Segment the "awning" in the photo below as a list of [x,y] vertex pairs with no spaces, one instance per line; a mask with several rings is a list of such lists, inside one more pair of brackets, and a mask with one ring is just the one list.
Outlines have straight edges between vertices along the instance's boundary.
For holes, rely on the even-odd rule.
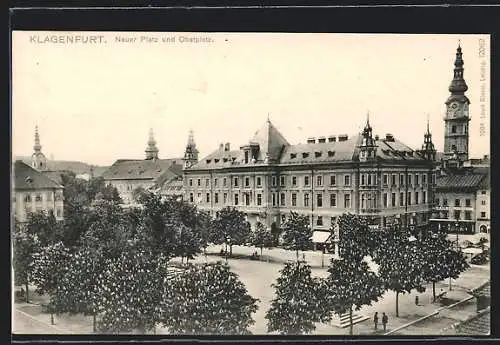
[[324,243],[329,239],[331,234],[330,233],[329,231],[314,231],[312,237],[312,242],[315,243]]

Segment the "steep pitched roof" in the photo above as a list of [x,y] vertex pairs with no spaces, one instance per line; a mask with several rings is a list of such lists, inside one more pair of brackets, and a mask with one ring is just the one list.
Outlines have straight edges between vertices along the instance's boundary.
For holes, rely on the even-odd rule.
[[173,159],[143,160],[117,160],[108,170],[103,173],[102,177],[106,180],[132,180],[136,179],[145,180],[153,180],[155,181],[168,179],[182,174],[182,158],[175,158]]
[[14,163],[14,190],[27,190],[50,189],[62,189],[63,187],[61,184],[44,175],[44,174],[19,160]]
[[258,130],[256,131],[254,135],[250,141],[250,144],[258,144],[260,148],[259,155],[256,160],[264,160],[266,156],[272,160],[278,160],[283,149],[285,147],[290,145],[284,137],[274,126],[268,119],[263,126]]

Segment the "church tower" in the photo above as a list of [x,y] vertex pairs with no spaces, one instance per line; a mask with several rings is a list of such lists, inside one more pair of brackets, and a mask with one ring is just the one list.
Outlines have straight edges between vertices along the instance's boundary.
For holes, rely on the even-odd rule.
[[376,156],[376,144],[372,134],[372,128],[369,122],[369,114],[367,114],[367,121],[362,133],[362,142],[360,147],[359,160],[365,162],[374,159]]
[[156,142],[154,138],[153,130],[151,128],[149,131],[149,138],[147,143],[148,145],[145,151],[146,155],[146,160],[154,160],[158,159],[158,153],[159,151],[156,145]]
[[33,152],[32,157],[31,166],[35,169],[36,169],[40,171],[46,171],[47,169],[47,160],[45,156],[41,151],[42,147],[40,143],[40,140],[38,131],[38,127],[36,125],[35,130],[35,135],[34,154]]
[[194,140],[194,135],[192,130],[189,131],[188,141],[185,149],[184,158],[184,168],[189,168],[198,162],[198,151],[196,147],[196,144]]
[[429,124],[429,120],[427,120],[427,130],[425,134],[424,135],[424,142],[422,146],[422,149],[418,152],[422,155],[421,156],[428,160],[433,160],[433,162],[436,158],[436,150],[434,145],[432,141],[432,135],[430,131]]
[[468,160],[469,156],[469,110],[470,100],[463,94],[469,89],[464,79],[464,62],[462,58],[462,50],[459,43],[457,50],[455,62],[454,75],[453,79],[449,87],[449,91],[451,94],[445,103],[446,105],[446,114],[444,118],[445,124],[444,155],[448,165],[460,165],[460,162]]

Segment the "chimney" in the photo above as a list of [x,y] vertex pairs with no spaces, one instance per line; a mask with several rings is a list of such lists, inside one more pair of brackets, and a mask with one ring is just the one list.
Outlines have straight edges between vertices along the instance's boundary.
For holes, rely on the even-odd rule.
[[224,144],[222,143],[220,143],[219,148],[221,151],[224,149]]
[[319,137],[318,139],[318,143],[325,143],[326,142],[326,138],[324,137]]
[[225,146],[225,151],[230,151],[230,143],[226,143]]
[[376,141],[379,140],[379,135],[375,135],[375,139]]
[[347,134],[343,134],[338,136],[338,140],[339,142],[346,141],[348,140],[348,136]]
[[313,137],[307,139],[307,144],[315,144],[315,138]]
[[328,138],[328,142],[336,142],[336,137],[334,136],[329,136]]
[[392,134],[388,133],[387,132],[385,140],[390,142],[394,142],[394,136]]

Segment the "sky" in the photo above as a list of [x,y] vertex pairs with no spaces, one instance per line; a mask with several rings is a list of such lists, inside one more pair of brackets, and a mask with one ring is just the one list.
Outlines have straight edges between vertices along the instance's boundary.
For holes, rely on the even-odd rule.
[[[110,165],[117,159],[144,159],[149,128],[153,128],[160,158],[182,157],[189,131],[193,130],[201,158],[217,149],[220,143],[230,142],[233,149],[247,143],[268,117],[291,144],[305,143],[308,137],[358,133],[364,125],[368,111],[374,134],[390,133],[414,149],[421,147],[428,117],[435,146],[441,151],[444,145],[444,103],[449,95],[448,87],[452,79],[456,49],[459,41],[463,50],[464,76],[469,88],[466,94],[470,100],[470,157],[479,157],[490,152],[490,62],[489,35],[412,35],[249,33],[197,33],[27,32],[15,31],[12,36],[12,155],[32,155],[35,125],[39,128],[42,150],[49,159],[81,161],[98,165]],[[46,36],[101,36],[101,43],[43,43]],[[186,38],[204,38],[204,42],[186,42]],[[135,38],[135,42],[119,42],[116,38]]]

